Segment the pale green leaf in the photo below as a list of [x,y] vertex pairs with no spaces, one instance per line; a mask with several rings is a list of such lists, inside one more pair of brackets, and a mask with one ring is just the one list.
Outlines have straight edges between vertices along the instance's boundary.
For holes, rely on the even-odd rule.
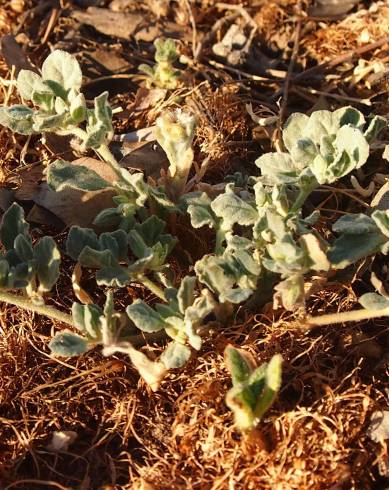
[[94,171],[83,166],[77,165],[61,160],[57,160],[48,167],[47,177],[47,181],[49,185],[53,190],[60,191],[67,188],[79,189],[80,190],[91,191],[102,190],[112,186],[111,184],[101,177]]
[[79,90],[82,84],[82,74],[80,66],[75,57],[65,51],[59,50],[55,50],[47,57],[42,66],[42,76],[44,80],[51,80],[56,82],[62,86],[66,90],[74,89]]

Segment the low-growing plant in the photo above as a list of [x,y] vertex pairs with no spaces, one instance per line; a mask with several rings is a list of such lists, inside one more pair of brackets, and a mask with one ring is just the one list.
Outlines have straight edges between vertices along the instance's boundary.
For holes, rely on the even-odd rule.
[[[304,202],[321,184],[332,184],[365,164],[369,155],[370,144],[386,122],[383,117],[373,117],[367,127],[364,116],[352,106],[332,111],[317,111],[310,115],[292,114],[283,130],[284,152],[263,154],[256,162],[261,176],[230,175],[223,185],[202,187],[208,192],[193,188],[189,179],[194,157],[192,146],[196,121],[192,115],[181,109],[161,114],[156,123],[155,137],[168,156],[169,166],[158,182],[146,180],[142,172],[131,173],[119,165],[108,147],[113,136],[112,115],[106,92],[95,98],[93,108],[89,108],[81,91],[81,70],[76,58],[62,51],[53,51],[44,62],[41,75],[25,70],[20,72],[17,83],[20,95],[32,105],[4,107],[0,109],[0,122],[14,131],[25,134],[52,132],[75,137],[80,151],[93,150],[113,171],[117,179],[110,183],[96,172],[74,163],[58,160],[47,168],[47,183],[56,191],[71,188],[87,191],[115,190],[112,206],[99,213],[93,223],[105,232],[98,233],[92,228],[71,227],[64,248],[79,272],[81,268],[95,269],[97,285],[107,288],[105,306],[73,303],[72,316],[44,304],[44,295],[53,287],[59,276],[59,251],[52,238],[46,236],[33,244],[21,207],[14,203],[4,215],[0,235],[5,250],[0,262],[0,300],[32,310],[68,324],[73,330],[58,333],[49,345],[55,355],[79,355],[98,345],[102,345],[104,354],[126,353],[151,387],[156,389],[168,369],[182,367],[202,344],[202,335],[206,334],[208,320],[226,321],[234,311],[252,297],[265,301],[270,288],[274,291],[274,305],[299,311],[302,323],[314,326],[330,320],[324,318],[305,318],[306,279],[329,270],[344,268],[369,255],[379,252],[387,255],[389,248],[389,216],[387,210],[377,210],[370,214],[345,215],[334,224],[333,232],[339,236],[330,244],[314,227],[321,214],[304,215]],[[239,351],[229,348],[226,354],[235,380],[233,389],[227,397],[227,403],[235,411],[239,428],[247,430],[256,425],[271,402],[280,385],[280,358],[276,356],[268,365],[257,368]],[[208,253],[193,264],[193,274],[177,280],[168,261],[178,239],[165,230],[176,219],[167,219],[170,213],[187,213],[194,230],[206,226],[214,231],[214,240]],[[126,306],[125,312],[115,312],[113,302],[113,292],[134,283],[145,286],[160,301],[154,305],[139,299]],[[347,313],[343,321],[387,315],[387,297],[379,295],[361,297],[361,303],[366,309]],[[146,338],[172,339],[158,361],[153,361],[137,348]],[[173,63],[170,43],[160,46],[160,63]],[[15,289],[22,289],[26,296],[10,293]],[[245,372],[236,371],[235,361]],[[73,287],[79,287],[76,273]]]
[[60,254],[57,246],[53,238],[46,236],[34,243],[29,233],[29,226],[24,217],[24,209],[14,202],[4,214],[0,228],[0,237],[4,252],[0,257],[0,299],[5,299],[4,290],[20,289],[37,305],[43,304],[45,293],[49,292],[57,281],[60,273]]
[[155,88],[169,89],[173,89],[177,88],[181,74],[180,70],[174,68],[174,62],[176,62],[178,58],[175,41],[169,38],[164,40],[159,38],[154,41],[155,51],[155,56],[154,56],[156,64],[152,67],[146,64],[141,64],[138,69],[147,75],[146,84],[148,88],[157,87]]
[[236,425],[239,430],[244,432],[253,430],[258,425],[265,413],[271,406],[281,386],[281,376],[282,356],[278,354],[272,357],[269,363],[265,363],[257,367],[255,361],[251,355],[242,349],[238,349],[230,345],[225,348],[225,361],[232,380],[233,387],[228,392],[226,396],[226,402],[229,408],[233,411]]

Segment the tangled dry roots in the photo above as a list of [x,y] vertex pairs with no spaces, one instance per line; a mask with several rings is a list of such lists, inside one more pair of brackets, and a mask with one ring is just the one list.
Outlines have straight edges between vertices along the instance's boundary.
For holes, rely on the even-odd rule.
[[[366,429],[372,411],[385,406],[385,365],[366,344],[381,340],[384,324],[366,325],[363,341],[344,342],[354,331],[355,327],[330,327],[306,333],[287,322],[288,318],[270,318],[245,314],[241,322],[223,330],[215,328],[200,356],[180,372],[171,374],[157,394],[150,393],[125,358],[103,359],[97,351],[78,359],[65,362],[54,361],[47,353],[47,342],[52,334],[53,324],[9,308],[1,314],[0,381],[1,406],[0,421],[0,477],[5,484],[20,489],[46,488],[38,482],[51,481],[58,484],[55,488],[77,488],[110,489],[229,489],[313,489],[372,488],[373,477],[367,468],[373,468],[379,448],[366,437]],[[221,355],[228,342],[245,347],[262,363],[278,351],[284,355],[283,388],[277,401],[258,430],[250,437],[243,437],[234,429],[232,417],[224,403],[224,394],[231,384]],[[74,430],[78,437],[66,453],[50,453],[46,448],[55,430]],[[315,308],[328,307],[335,299],[335,293],[321,291],[316,298]],[[343,294],[342,308],[352,307],[352,300]]]

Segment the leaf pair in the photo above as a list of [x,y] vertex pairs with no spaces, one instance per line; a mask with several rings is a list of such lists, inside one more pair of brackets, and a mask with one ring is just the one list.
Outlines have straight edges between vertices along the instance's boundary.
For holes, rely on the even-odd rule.
[[42,66],[42,76],[30,70],[20,70],[17,81],[17,88],[22,98],[31,102],[39,109],[35,110],[23,105],[18,105],[0,108],[0,123],[21,134],[29,134],[47,131],[53,132],[74,127],[85,120],[87,112],[85,97],[79,92],[82,84],[82,75],[80,67],[75,57],[64,51],[56,50],[47,57]]
[[50,237],[43,237],[33,246],[29,232],[29,227],[24,218],[24,210],[15,202],[4,214],[0,229],[0,237],[6,253],[0,257],[0,287],[5,289],[20,288],[25,288],[35,301],[40,301],[43,294],[51,290],[59,277],[60,259],[60,254],[54,240]]
[[[133,229],[128,234],[124,230],[102,233],[99,238],[92,229],[72,227],[69,232],[66,245],[68,255],[85,267],[98,269],[96,276],[98,285],[116,286],[123,287],[132,280],[136,280],[148,271],[160,272],[164,268],[166,259],[175,245],[176,241],[170,234],[162,234],[166,224],[156,216],[152,216],[141,224],[135,224]],[[127,249],[130,248],[135,257],[135,261],[130,262]]]
[[108,292],[104,309],[103,311],[99,306],[94,304],[82,305],[75,302],[72,306],[72,316],[74,325],[80,332],[82,336],[69,331],[58,332],[50,342],[49,347],[55,356],[72,357],[80,355],[86,352],[98,344],[107,345],[111,345],[118,330],[118,317],[114,309],[112,292]]
[[265,363],[257,367],[251,355],[243,350],[235,348],[230,345],[225,348],[225,361],[232,378],[233,388],[229,390],[226,396],[226,404],[234,413],[235,423],[238,429],[244,432],[252,430],[256,427],[265,413],[269,408],[273,402],[281,385],[281,369],[282,359],[281,355],[277,355],[273,356],[269,363]]

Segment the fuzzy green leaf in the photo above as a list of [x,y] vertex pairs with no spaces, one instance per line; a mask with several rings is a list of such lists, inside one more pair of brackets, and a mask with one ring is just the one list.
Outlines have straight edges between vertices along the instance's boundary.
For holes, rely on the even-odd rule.
[[359,234],[355,235],[351,234],[344,234],[335,241],[327,256],[334,268],[338,269],[342,269],[364,257],[371,255],[379,251],[381,246],[385,243],[385,241],[381,234],[369,233],[364,234]]
[[79,90],[82,84],[82,74],[80,66],[75,57],[65,51],[59,50],[55,50],[47,57],[42,66],[42,76],[44,80],[50,80],[56,82],[66,90],[74,89]]
[[117,266],[112,267],[105,267],[100,270],[96,273],[96,280],[98,285],[105,285],[111,287],[123,287],[130,283],[130,277],[128,269],[123,267]]
[[256,166],[260,168],[263,177],[271,184],[289,184],[297,182],[299,175],[299,170],[288,153],[267,153],[258,158],[255,162]]
[[241,349],[236,348],[229,344],[225,349],[224,353],[224,357],[226,365],[228,370],[231,375],[233,387],[248,380],[250,375],[253,371],[255,367],[255,364],[251,355],[245,351]]
[[71,101],[70,108],[70,115],[73,120],[75,124],[78,124],[85,120],[86,114],[86,103],[85,98],[83,94],[79,94]]
[[107,267],[113,266],[117,263],[109,250],[99,250],[93,249],[89,246],[85,246],[82,250],[78,258],[78,262],[85,267],[97,269]]
[[190,348],[178,342],[171,342],[162,354],[160,359],[163,363],[167,369],[173,369],[182,367],[189,359],[191,355],[191,351]]
[[302,138],[303,132],[308,122],[309,118],[307,115],[298,112],[292,114],[287,120],[283,127],[282,134],[284,144],[288,151],[291,152],[294,146],[299,139]]
[[368,310],[379,310],[389,308],[389,299],[388,299],[383,296],[376,293],[366,293],[360,297],[358,301],[363,307],[364,308]]
[[184,314],[186,309],[192,305],[194,301],[194,293],[196,281],[196,277],[185,276],[182,281],[179,288],[177,294],[178,303],[179,307],[181,313]]
[[[273,356],[266,368],[265,384],[260,397],[256,404],[254,411],[255,419],[257,422],[261,419],[273,402],[281,386],[282,374],[282,356],[278,354]],[[256,380],[257,376],[255,370],[247,383],[252,384]],[[259,372],[259,377],[262,375]]]
[[372,217],[374,221],[380,230],[385,236],[389,238],[389,210],[376,210],[372,215]]
[[84,305],[74,302],[72,306],[72,316],[75,327],[92,339],[97,339],[100,335],[101,324],[100,319],[103,313],[100,307],[96,305],[92,304],[88,305]]
[[58,279],[60,272],[60,253],[56,244],[52,237],[46,236],[39,240],[34,249],[34,255],[36,262],[36,271],[39,282],[39,292],[49,292]]
[[351,234],[353,235],[369,233],[373,233],[377,231],[377,227],[373,219],[368,216],[364,214],[360,213],[360,214],[347,215],[343,216],[336,221],[332,227],[333,231],[337,233]]
[[212,202],[211,207],[213,211],[218,217],[223,219],[223,227],[230,229],[233,225],[237,223],[244,226],[249,226],[254,224],[258,217],[257,212],[253,206],[236,195],[233,191],[231,184],[228,184],[225,193],[220,195]]
[[206,193],[202,192],[203,193],[195,193],[184,196],[185,200],[185,204],[187,207],[187,211],[189,214],[191,219],[191,223],[194,228],[200,228],[203,226],[207,225],[212,228],[216,228],[218,224],[218,219],[212,209],[211,204],[211,200]]
[[33,110],[26,106],[20,105],[16,105],[8,107],[0,107],[0,124],[7,127],[13,131],[17,133],[25,135],[29,135],[34,133],[33,124],[33,117],[35,113]]
[[1,240],[6,250],[11,250],[14,246],[14,242],[16,238],[19,234],[28,235],[29,227],[28,223],[24,220],[24,211],[22,207],[16,203],[13,203],[4,213],[0,229],[0,234]]
[[160,331],[165,327],[165,323],[162,317],[158,313],[145,303],[141,300],[137,300],[127,307],[126,310],[128,316],[140,330],[150,333]]
[[14,248],[16,253],[22,262],[27,262],[34,258],[34,250],[33,250],[31,237],[28,235],[19,234],[16,238],[14,242]]
[[30,70],[21,70],[18,75],[17,80],[17,88],[20,95],[23,99],[28,100],[32,100],[34,93],[44,93],[48,91],[47,87],[43,83],[42,78],[36,73]]
[[78,335],[74,334],[70,332],[64,332],[60,333],[57,333],[53,339],[49,343],[49,347],[52,353],[57,356],[66,357],[72,357],[80,355],[88,351],[90,348],[86,339]]
[[111,184],[101,177],[95,172],[83,166],[73,164],[61,160],[57,160],[48,167],[47,177],[47,181],[49,185],[53,190],[58,191],[68,188],[77,189],[87,191],[93,191],[106,189],[107,187],[111,187]]
[[91,229],[87,228],[83,228],[76,226],[71,227],[67,237],[66,246],[67,254],[74,260],[78,260],[78,258],[83,249],[87,246],[93,249],[99,249],[99,242],[96,233]]
[[369,126],[368,127],[364,133],[364,135],[366,139],[369,143],[372,143],[376,138],[382,129],[384,129],[387,125],[387,119],[381,116],[374,116],[370,122]]

